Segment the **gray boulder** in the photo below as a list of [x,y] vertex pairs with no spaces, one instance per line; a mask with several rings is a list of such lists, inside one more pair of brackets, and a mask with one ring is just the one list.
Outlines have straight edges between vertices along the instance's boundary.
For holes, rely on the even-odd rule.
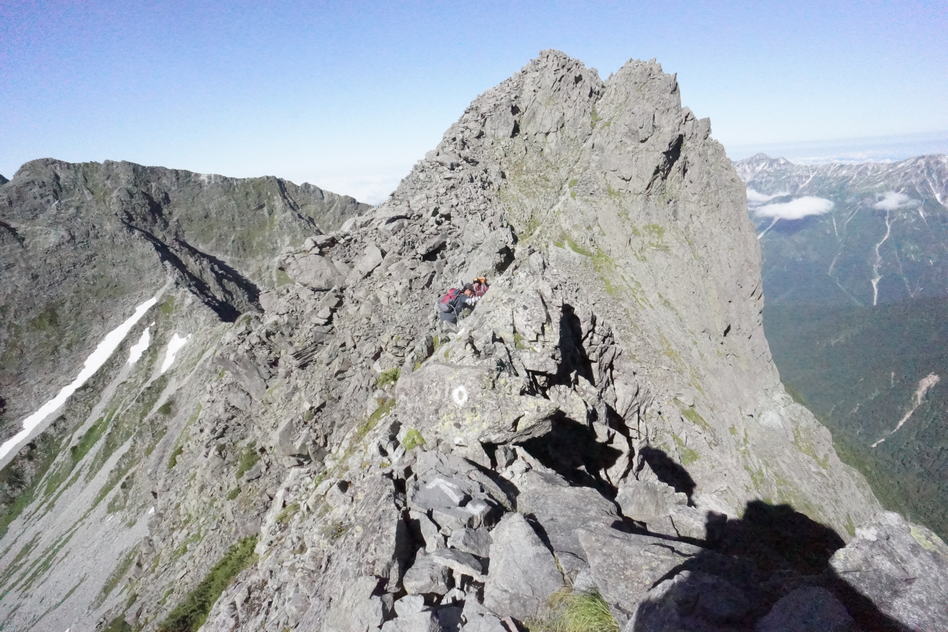
[[923,630],[948,630],[948,610],[945,599],[945,588],[948,584],[948,548],[939,537],[926,528],[911,524],[896,513],[884,512],[873,521],[858,529],[855,538],[846,546],[836,551],[830,561],[830,566],[840,578],[874,603],[883,614],[912,629]]
[[403,584],[406,591],[409,595],[422,594],[444,594],[448,589],[448,570],[445,565],[424,552],[419,551],[412,566],[406,571],[403,577]]
[[491,533],[492,543],[490,550],[490,568],[484,591],[484,605],[499,616],[512,616],[521,620],[537,616],[547,608],[549,598],[564,586],[564,579],[557,567],[555,559],[523,516],[517,513],[506,514]]
[[383,605],[380,599],[372,597],[378,582],[374,577],[366,576],[358,578],[345,586],[338,586],[337,597],[330,606],[326,614],[322,632],[376,632],[383,621]]
[[290,260],[285,266],[286,271],[295,281],[308,288],[318,291],[325,291],[344,286],[349,272],[348,266],[343,263],[334,261],[328,257],[316,254],[306,254]]
[[752,604],[744,592],[722,577],[711,575],[698,571],[683,571],[670,579],[663,581],[649,591],[624,629],[628,632],[677,632],[683,630],[706,632],[731,630],[743,623],[751,611]]
[[598,591],[609,605],[620,626],[626,623],[647,595],[657,579],[662,578],[692,557],[702,553],[704,549],[688,544],[673,542],[649,536],[630,534],[602,529],[583,529],[577,533],[589,564],[589,572]]

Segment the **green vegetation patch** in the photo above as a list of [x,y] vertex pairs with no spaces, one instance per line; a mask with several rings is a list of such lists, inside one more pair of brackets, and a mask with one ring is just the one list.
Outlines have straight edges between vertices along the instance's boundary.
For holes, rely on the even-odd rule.
[[29,321],[28,327],[31,331],[38,332],[45,332],[57,328],[59,324],[59,316],[57,310],[52,306],[47,306],[41,313]]
[[48,432],[40,435],[35,441],[36,448],[31,456],[35,473],[29,483],[25,483],[25,475],[16,457],[0,473],[0,501],[3,505],[0,515],[0,539],[5,535],[9,526],[33,501],[37,494],[42,477],[48,470],[59,453],[61,440]]
[[278,524],[287,524],[300,509],[300,505],[297,503],[291,503],[282,509],[275,519]]
[[327,539],[334,542],[343,536],[347,532],[349,528],[347,524],[341,521],[337,521],[327,525],[322,532]]
[[158,627],[158,632],[195,632],[203,625],[212,606],[240,572],[255,561],[254,548],[258,539],[254,536],[241,540],[231,547],[228,551],[208,573],[201,583],[184,598]]
[[550,601],[551,611],[549,615],[542,619],[529,622],[530,632],[619,632],[618,624],[604,599],[597,592],[572,592],[565,589],[553,595]]
[[675,443],[682,462],[683,466],[691,465],[700,459],[699,453],[688,447],[682,439],[677,434],[672,434]]
[[379,404],[377,408],[370,415],[356,430],[353,441],[354,443],[362,441],[365,437],[378,423],[386,415],[395,407],[396,400],[391,398],[384,398]]
[[102,632],[133,632],[133,627],[125,620],[124,614],[118,616],[111,620],[105,628],[103,628]]
[[35,547],[39,539],[41,534],[37,533],[33,538],[22,547],[7,568],[0,572],[0,586],[5,585],[9,579],[11,579],[22,566],[26,558]]
[[418,447],[424,446],[426,442],[421,433],[413,427],[406,432],[402,445],[406,451],[410,451]]
[[822,469],[829,469],[829,455],[821,457],[817,454],[816,450],[813,444],[799,427],[794,426],[793,431],[793,442],[796,448],[803,454],[815,461]]
[[694,407],[688,406],[677,400],[676,401],[683,418],[705,430],[713,433],[713,430],[711,426],[697,411]]
[[383,388],[389,385],[397,382],[400,376],[400,368],[396,367],[384,371],[377,377],[376,382],[377,388]]
[[259,461],[260,457],[259,453],[255,450],[255,445],[251,445],[244,448],[239,457],[237,468],[235,474],[238,479],[244,475],[248,471]]
[[174,468],[177,464],[178,458],[183,452],[184,448],[183,444],[179,444],[172,452],[169,458],[167,465],[167,469],[170,470]]
[[567,247],[574,252],[583,256],[589,257],[593,257],[593,252],[576,243],[569,235],[564,232],[562,232],[557,240],[554,241],[554,245],[560,248]]
[[174,313],[175,305],[175,299],[173,295],[170,295],[159,304],[158,309],[159,313],[164,316],[169,316]]
[[47,478],[43,494],[46,497],[52,497],[56,491],[71,475],[75,467],[88,453],[103,435],[108,425],[108,418],[102,417],[97,420],[79,439],[77,443],[69,447],[69,458],[58,466]]

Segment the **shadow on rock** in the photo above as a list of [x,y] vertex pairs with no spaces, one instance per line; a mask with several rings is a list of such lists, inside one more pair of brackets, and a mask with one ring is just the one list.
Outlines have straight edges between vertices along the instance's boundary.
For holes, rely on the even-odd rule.
[[610,498],[614,498],[617,490],[604,479],[601,473],[616,463],[622,452],[598,441],[594,431],[587,425],[564,416],[553,420],[551,431],[542,436],[526,441],[522,445],[525,450],[544,465],[560,474],[572,485],[577,486],[593,487]]
[[642,447],[641,452],[642,458],[655,474],[660,481],[673,488],[675,492],[684,493],[688,499],[688,505],[692,504],[691,498],[696,487],[696,483],[684,467],[669,457],[664,451],[651,447]]
[[747,504],[742,519],[727,519],[718,514],[708,513],[705,548],[695,548],[687,560],[674,567],[653,584],[625,628],[624,632],[654,632],[692,630],[709,632],[743,630],[758,632],[843,632],[904,631],[909,629],[881,612],[877,606],[846,583],[830,566],[830,557],[845,544],[835,530],[816,522],[787,505],[771,505],[757,499]]
[[555,383],[566,384],[571,383],[575,375],[585,378],[591,384],[595,385],[595,379],[590,361],[583,344],[583,335],[581,322],[572,306],[564,303],[562,306],[559,324],[559,338],[557,346],[560,354]]

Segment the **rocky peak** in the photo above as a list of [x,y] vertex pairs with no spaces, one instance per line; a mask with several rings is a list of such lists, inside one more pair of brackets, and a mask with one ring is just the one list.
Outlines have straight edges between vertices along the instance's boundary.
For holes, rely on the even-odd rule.
[[[195,332],[194,349],[144,412],[117,463],[114,483],[88,511],[99,531],[31,511],[12,524],[22,533],[43,533],[19,562],[55,543],[57,529],[123,543],[104,572],[76,589],[68,603],[79,616],[49,615],[63,627],[96,618],[150,630],[193,626],[194,603],[212,603],[205,630],[492,631],[552,627],[575,600],[587,599],[623,630],[779,628],[804,602],[813,604],[825,629],[871,618],[857,611],[828,564],[831,557],[879,507],[863,480],[838,460],[827,432],[783,391],[762,332],[759,249],[744,208],[743,187],[705,121],[680,106],[677,83],[655,63],[631,61],[607,80],[564,54],[547,50],[512,77],[478,97],[383,205],[285,250],[275,265],[291,281],[260,291],[260,313]],[[441,292],[480,273],[491,277],[491,289],[457,328],[438,323],[433,306]],[[67,546],[56,571],[14,587],[27,608],[0,603],[21,628],[80,553]],[[201,593],[223,569],[233,569],[214,595]],[[177,323],[193,316],[194,304],[170,316]],[[901,586],[902,603],[918,603],[910,586]],[[135,394],[134,376],[121,388]],[[104,521],[109,510],[124,520]]]

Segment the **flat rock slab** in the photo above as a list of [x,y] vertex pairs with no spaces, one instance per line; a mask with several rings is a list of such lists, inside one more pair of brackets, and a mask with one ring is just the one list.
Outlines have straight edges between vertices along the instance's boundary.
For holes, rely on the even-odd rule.
[[846,546],[836,551],[829,564],[840,578],[874,603],[881,613],[914,630],[948,630],[948,609],[945,596],[948,583],[948,548],[939,537],[926,528],[910,524],[897,513],[884,512],[876,520],[857,530],[856,537]]
[[607,602],[620,625],[624,625],[654,584],[673,570],[704,551],[700,547],[658,538],[615,531],[582,529],[576,532],[586,554],[592,576],[601,595]]
[[529,471],[517,482],[520,492],[517,501],[518,511],[524,514],[533,515],[542,526],[565,572],[572,579],[586,567],[585,553],[576,534],[577,529],[590,524],[609,526],[619,518],[615,505],[594,489],[587,487],[572,487],[557,474]]

